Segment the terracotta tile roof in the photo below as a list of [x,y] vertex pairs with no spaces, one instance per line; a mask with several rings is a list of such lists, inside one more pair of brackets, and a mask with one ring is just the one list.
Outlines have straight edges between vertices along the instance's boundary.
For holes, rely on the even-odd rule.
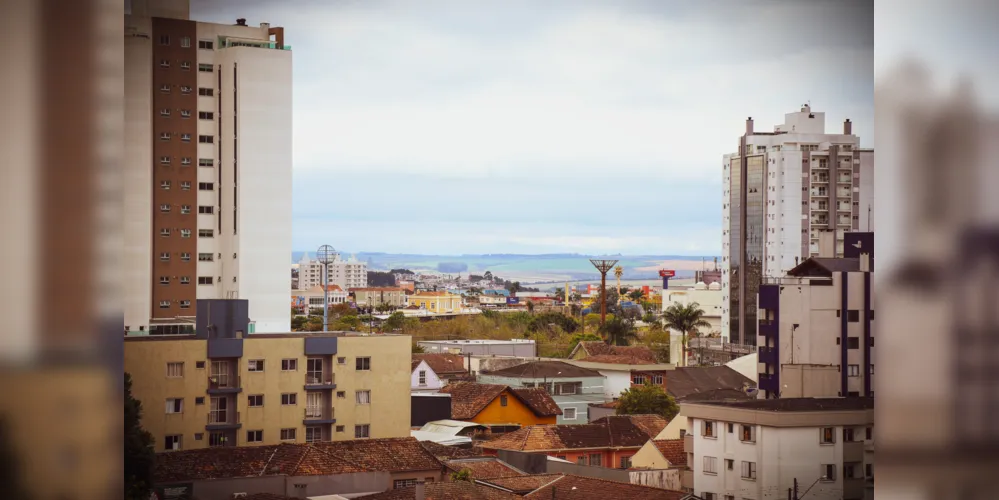
[[[745,384],[756,385],[752,380],[727,366],[694,367],[682,367],[663,372],[666,390],[676,399],[681,399],[689,397],[697,397],[698,393],[709,393],[725,389],[742,391]],[[726,397],[736,397],[732,391],[725,391]],[[756,398],[743,395],[742,399]]]
[[487,372],[491,375],[524,378],[566,378],[589,377],[603,377],[598,371],[576,366],[571,364],[559,361],[534,361],[490,372]]
[[451,394],[453,419],[472,419],[488,405],[505,391],[509,391],[526,405],[538,416],[554,416],[562,414],[561,410],[547,392],[540,388],[511,388],[505,385],[495,384],[481,384],[473,382],[453,382],[442,388],[441,392]]
[[514,492],[523,495],[538,489],[564,476],[561,474],[537,474],[523,476],[503,478],[497,478],[486,480],[486,482]]
[[585,341],[579,343],[578,348],[582,349],[587,355],[583,360],[592,361],[590,358],[594,356],[608,355],[613,356],[623,356],[634,359],[647,361],[649,363],[633,363],[636,364],[652,364],[656,363],[656,356],[647,346],[617,346],[609,345],[602,341]]
[[682,492],[607,480],[571,475],[566,475],[524,496],[524,500],[604,500],[610,498],[626,498],[630,500],[680,500],[687,494]]
[[486,479],[525,476],[525,473],[514,468],[508,464],[493,457],[486,458],[474,458],[450,460],[444,463],[450,469],[456,472],[465,469],[469,469],[472,477],[475,479]]
[[[520,496],[486,486],[478,485],[468,481],[450,481],[448,482],[433,482],[425,484],[425,500],[521,500]],[[357,500],[415,500],[415,487],[390,490],[372,495],[357,497]]]
[[416,369],[422,362],[422,360],[418,359],[412,359],[411,362],[411,372],[416,370]]
[[609,354],[599,354],[601,355],[588,356],[580,361],[610,364],[625,364],[640,365],[657,364],[654,360],[645,359],[641,357],[629,355]]
[[420,441],[421,445],[430,453],[440,460],[444,461],[459,458],[467,458],[480,456],[480,453],[473,450],[440,444],[429,441]]
[[657,436],[667,425],[668,421],[659,415],[650,414],[638,415],[618,415],[603,417],[591,423],[600,423],[607,422],[614,429],[621,427],[630,427],[623,422],[627,421],[640,429],[651,438]]
[[597,449],[614,447],[639,448],[658,433],[649,433],[655,427],[646,422],[641,425],[632,419],[625,416],[621,418],[605,418],[590,424],[564,425],[536,425],[522,428],[481,444],[483,449],[502,449],[518,451],[547,451],[581,449]]
[[653,440],[654,445],[667,461],[673,466],[685,466],[687,461],[687,455],[684,451],[683,446],[683,439],[664,439],[662,440]]
[[444,466],[414,438],[409,437],[300,444],[286,444],[262,446],[209,448],[157,453],[154,468],[154,481],[158,483],[165,482],[246,477],[273,475],[301,476],[343,474],[370,471],[401,472],[415,470],[440,470]]
[[412,360],[424,360],[437,375],[443,375],[457,373],[467,373],[468,370],[464,367],[464,359],[460,354],[440,353],[416,353],[412,355]]

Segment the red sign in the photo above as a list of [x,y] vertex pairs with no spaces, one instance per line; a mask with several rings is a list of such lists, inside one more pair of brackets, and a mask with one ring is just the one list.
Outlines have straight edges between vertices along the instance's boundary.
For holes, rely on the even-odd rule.
[[662,277],[674,277],[675,275],[675,271],[673,270],[660,270],[659,272],[659,276]]

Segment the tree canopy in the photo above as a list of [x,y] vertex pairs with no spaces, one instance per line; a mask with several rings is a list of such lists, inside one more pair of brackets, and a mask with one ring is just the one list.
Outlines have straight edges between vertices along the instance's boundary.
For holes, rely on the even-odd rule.
[[636,329],[635,329],[633,320],[623,317],[618,316],[607,319],[604,324],[599,328],[599,332],[605,337],[608,344],[620,346],[626,346],[638,338]]
[[149,498],[153,485],[153,468],[155,457],[153,445],[154,441],[152,435],[141,427],[142,407],[141,402],[133,397],[131,391],[132,381],[129,373],[124,373],[124,380],[124,487],[125,497],[130,500],[145,500]]
[[662,386],[648,383],[641,386],[625,389],[618,400],[616,411],[617,415],[652,414],[662,415],[669,422],[679,413],[679,406],[673,397],[666,393]]

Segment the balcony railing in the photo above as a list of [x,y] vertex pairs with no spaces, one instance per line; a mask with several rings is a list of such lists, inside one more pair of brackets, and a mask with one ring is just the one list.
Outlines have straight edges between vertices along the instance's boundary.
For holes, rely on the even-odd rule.
[[215,410],[210,412],[206,415],[207,419],[207,425],[219,427],[228,426],[237,426],[241,424],[241,415],[239,411],[223,410]]
[[334,389],[336,388],[334,376],[330,373],[307,373],[306,376],[304,385],[306,389]]
[[335,423],[334,409],[330,407],[316,406],[305,407],[303,411],[303,424],[307,425],[312,424],[328,424]]
[[208,376],[208,391],[214,393],[233,393],[241,391],[241,376],[219,375]]

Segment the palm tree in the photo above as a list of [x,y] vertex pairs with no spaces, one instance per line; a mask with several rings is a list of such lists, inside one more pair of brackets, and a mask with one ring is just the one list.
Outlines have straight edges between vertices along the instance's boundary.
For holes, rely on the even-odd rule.
[[684,366],[686,363],[686,357],[687,339],[688,335],[695,336],[699,333],[697,328],[707,328],[712,325],[703,319],[705,312],[700,308],[698,303],[694,302],[686,305],[678,304],[672,304],[662,313],[666,328],[677,330],[682,336],[683,355],[682,355]]
[[606,321],[600,328],[600,332],[603,336],[608,344],[620,346],[628,346],[632,340],[638,339],[638,337],[632,320],[619,316],[615,316]]

